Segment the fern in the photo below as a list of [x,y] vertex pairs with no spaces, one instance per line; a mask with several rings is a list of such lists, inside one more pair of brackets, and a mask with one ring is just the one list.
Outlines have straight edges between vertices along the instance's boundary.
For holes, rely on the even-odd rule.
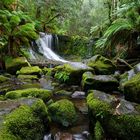
[[60,81],[63,82],[65,82],[70,79],[69,78],[70,73],[63,71],[59,71],[61,72],[56,72],[54,77]]

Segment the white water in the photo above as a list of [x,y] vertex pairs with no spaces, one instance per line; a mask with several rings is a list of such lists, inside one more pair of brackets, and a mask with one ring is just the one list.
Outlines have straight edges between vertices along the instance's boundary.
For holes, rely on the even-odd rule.
[[52,48],[53,36],[49,34],[41,33],[40,32],[40,37],[36,42],[39,48],[39,52],[46,58],[50,60],[63,62],[64,63],[69,62],[65,60],[52,51]]

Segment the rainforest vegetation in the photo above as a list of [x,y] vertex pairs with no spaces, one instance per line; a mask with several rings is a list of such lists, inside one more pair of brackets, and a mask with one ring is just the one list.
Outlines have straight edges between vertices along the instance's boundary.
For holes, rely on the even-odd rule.
[[89,140],[118,139],[131,140],[139,140],[140,136],[140,54],[140,0],[0,0],[0,140]]

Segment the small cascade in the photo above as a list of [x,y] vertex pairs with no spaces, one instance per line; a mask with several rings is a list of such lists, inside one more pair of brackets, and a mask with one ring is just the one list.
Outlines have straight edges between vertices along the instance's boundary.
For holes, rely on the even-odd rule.
[[[54,40],[52,35],[50,34],[40,33],[40,37],[37,41],[36,39],[37,46],[38,44],[39,51],[45,58],[53,61],[59,61],[64,63],[69,62],[65,60],[59,56],[54,52],[53,51],[52,49]],[[33,54],[31,53],[30,53],[31,55]],[[58,44],[58,39],[57,42]]]

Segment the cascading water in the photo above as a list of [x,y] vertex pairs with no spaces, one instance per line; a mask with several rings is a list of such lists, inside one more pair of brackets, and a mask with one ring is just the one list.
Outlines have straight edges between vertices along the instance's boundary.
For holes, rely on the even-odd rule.
[[[45,58],[45,59],[49,60],[48,59],[53,61],[57,61],[65,63],[69,61],[67,61],[65,60],[59,56],[54,52],[53,51],[52,49],[54,40],[53,35],[50,34],[40,33],[40,37],[37,41],[36,39],[36,43],[39,49],[39,51]],[[35,59],[35,55],[33,55],[33,51],[31,49],[30,51],[31,59]]]

